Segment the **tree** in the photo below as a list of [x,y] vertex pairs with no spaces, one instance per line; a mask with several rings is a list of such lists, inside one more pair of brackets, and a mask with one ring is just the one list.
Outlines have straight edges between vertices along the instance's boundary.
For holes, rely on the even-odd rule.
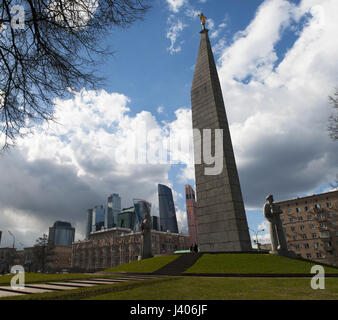
[[329,100],[335,110],[335,111],[329,118],[329,122],[328,129],[330,137],[334,140],[338,140],[338,87],[335,92],[333,97],[331,96],[329,96]]
[[55,97],[63,98],[72,91],[85,87],[89,89],[95,89],[102,79],[94,75],[95,67],[98,62],[97,57],[112,53],[106,48],[102,48],[98,45],[112,26],[125,27],[142,18],[144,12],[149,8],[147,4],[149,0],[2,0],[0,7],[0,152],[15,144],[16,138],[28,132],[38,121],[53,120],[53,101]]
[[38,267],[39,271],[40,269],[43,274],[45,272],[46,258],[48,254],[48,244],[49,246],[48,240],[48,236],[45,234],[43,234],[43,236],[38,238],[34,247],[34,252],[36,263]]

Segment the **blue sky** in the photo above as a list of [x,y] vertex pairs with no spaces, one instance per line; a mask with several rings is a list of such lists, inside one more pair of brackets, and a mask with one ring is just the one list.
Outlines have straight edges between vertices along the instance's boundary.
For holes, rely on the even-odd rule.
[[[248,220],[250,228],[256,230],[265,224],[261,209],[268,193],[273,193],[277,201],[329,190],[338,168],[337,144],[329,140],[326,130],[327,119],[331,111],[327,97],[338,83],[338,41],[336,34],[338,23],[334,14],[338,9],[337,0],[288,1],[284,0],[156,0],[142,21],[137,22],[127,29],[114,28],[103,42],[114,50],[114,55],[106,57],[98,69],[98,74],[107,78],[105,83],[97,92],[84,90],[65,101],[56,100],[56,114],[62,126],[42,124],[36,128],[35,134],[19,141],[18,146],[2,159],[3,174],[0,183],[0,230],[11,230],[23,244],[30,245],[58,219],[68,220],[76,227],[78,240],[84,237],[85,210],[96,205],[105,204],[108,193],[121,193],[123,206],[131,205],[132,198],[144,198],[153,203],[153,213],[157,214],[157,182],[173,186],[180,230],[187,232],[184,198],[184,183],[194,184],[192,168],[183,163],[179,165],[133,165],[117,163],[112,154],[122,146],[130,146],[131,138],[143,125],[160,131],[170,128],[179,135],[183,127],[191,128],[190,90],[199,43],[201,26],[197,13],[202,12],[208,17],[209,34],[217,64],[227,112]],[[5,233],[2,245],[9,244],[11,238]],[[265,231],[261,238],[262,242],[269,239]]]

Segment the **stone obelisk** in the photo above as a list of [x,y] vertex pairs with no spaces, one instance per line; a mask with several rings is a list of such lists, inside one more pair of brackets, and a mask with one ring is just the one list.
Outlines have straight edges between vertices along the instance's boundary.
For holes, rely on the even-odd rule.
[[[203,129],[209,129],[213,132],[217,129],[223,129],[223,142],[219,147],[223,148],[223,169],[219,175],[205,175],[205,168],[212,166],[203,163],[203,156],[201,164],[197,164],[195,159],[195,172],[197,199],[198,230],[199,248],[201,252],[244,252],[252,250],[248,227],[240,185],[231,139],[222,93],[217,71],[205,23],[206,18],[201,14],[203,29],[201,35],[199,50],[191,90],[191,99],[193,128],[200,129],[202,142],[194,139],[195,156],[200,147],[203,155]],[[215,152],[215,143],[214,134],[212,134],[211,147],[211,153]]]

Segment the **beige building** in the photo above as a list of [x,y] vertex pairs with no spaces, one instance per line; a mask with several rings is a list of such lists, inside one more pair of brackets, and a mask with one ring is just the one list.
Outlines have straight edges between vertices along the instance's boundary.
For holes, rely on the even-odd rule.
[[[95,232],[91,232],[89,240],[74,242],[72,246],[72,270],[88,271],[104,269],[131,262],[137,260],[141,253],[141,232],[133,232],[129,229],[125,228],[114,228]],[[190,240],[189,235],[186,235],[152,230],[152,251],[153,255],[163,255],[170,254],[177,250],[181,250],[188,249],[190,245]]]
[[320,194],[283,201],[277,203],[283,212],[281,218],[289,250],[293,251],[302,258],[316,261],[336,266],[338,266],[338,190]]

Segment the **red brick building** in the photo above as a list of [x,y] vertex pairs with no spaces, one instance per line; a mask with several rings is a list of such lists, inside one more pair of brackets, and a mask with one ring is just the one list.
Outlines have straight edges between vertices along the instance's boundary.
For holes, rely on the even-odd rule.
[[185,185],[186,202],[186,206],[188,221],[188,226],[190,238],[191,245],[198,244],[198,235],[197,214],[197,204],[195,198],[195,193],[193,189],[190,185]]

